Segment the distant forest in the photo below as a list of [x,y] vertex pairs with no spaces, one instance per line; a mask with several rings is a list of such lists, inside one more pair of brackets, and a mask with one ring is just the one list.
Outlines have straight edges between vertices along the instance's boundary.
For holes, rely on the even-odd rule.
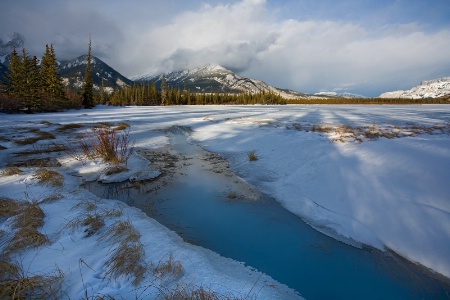
[[107,93],[102,85],[95,90],[92,83],[91,60],[91,43],[89,39],[88,55],[84,83],[81,90],[75,90],[69,86],[64,85],[60,75],[53,46],[46,45],[45,54],[39,62],[36,56],[30,57],[24,47],[20,55],[14,47],[11,53],[10,61],[5,80],[0,86],[0,111],[12,113],[19,112],[33,113],[38,112],[59,111],[68,109],[91,108],[98,104],[119,106],[132,105],[141,106],[188,105],[244,105],[257,104],[268,105],[297,104],[450,104],[450,95],[438,98],[418,99],[408,99],[398,98],[394,99],[380,98],[335,98],[313,99],[286,99],[272,92],[230,94],[224,93],[194,93],[184,89],[168,87],[164,75],[159,90],[154,82],[147,82],[135,83],[121,88],[117,88],[111,93]]

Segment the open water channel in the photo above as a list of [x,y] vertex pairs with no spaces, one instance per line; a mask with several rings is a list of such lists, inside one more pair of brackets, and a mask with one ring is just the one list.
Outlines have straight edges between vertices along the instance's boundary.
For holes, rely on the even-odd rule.
[[188,242],[207,248],[227,257],[240,261],[269,275],[278,281],[296,290],[307,299],[450,299],[450,285],[430,272],[390,253],[383,252],[367,247],[358,248],[344,244],[313,229],[296,216],[285,209],[275,200],[242,181],[228,169],[226,163],[216,155],[207,152],[201,148],[188,142],[189,129],[180,127],[174,127],[169,130],[171,145],[167,152],[159,152],[144,151],[140,153],[151,160],[157,158],[164,162],[166,170],[160,179],[138,185],[127,182],[119,184],[102,184],[95,182],[85,184],[86,188],[101,197],[119,199],[132,206],[139,208],[164,225],[177,233]]

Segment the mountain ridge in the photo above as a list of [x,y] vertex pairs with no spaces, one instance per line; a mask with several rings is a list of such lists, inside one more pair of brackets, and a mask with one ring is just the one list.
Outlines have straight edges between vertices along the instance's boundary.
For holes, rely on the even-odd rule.
[[383,93],[378,97],[383,98],[407,98],[414,99],[437,98],[442,97],[450,94],[450,77],[440,77],[440,78],[429,80],[425,80],[420,83],[420,85],[413,87],[408,90],[399,90],[388,92]]

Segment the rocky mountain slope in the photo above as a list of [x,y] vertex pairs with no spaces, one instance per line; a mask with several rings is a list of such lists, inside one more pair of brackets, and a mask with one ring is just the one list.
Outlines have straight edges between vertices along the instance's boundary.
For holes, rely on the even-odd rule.
[[409,90],[400,90],[389,92],[384,93],[379,96],[381,98],[410,98],[414,99],[435,98],[441,97],[450,94],[450,77],[442,77],[444,78],[433,79],[435,80],[422,81],[420,85],[412,88]]
[[[103,85],[106,91],[112,92],[116,87],[120,87],[132,84],[132,81],[122,75],[97,57],[91,56],[91,64],[92,78],[95,89],[99,89],[103,80]],[[84,82],[87,59],[87,55],[83,55],[71,60],[62,62],[61,61],[59,68],[59,73],[65,85],[68,85],[73,88],[77,89],[81,88]]]

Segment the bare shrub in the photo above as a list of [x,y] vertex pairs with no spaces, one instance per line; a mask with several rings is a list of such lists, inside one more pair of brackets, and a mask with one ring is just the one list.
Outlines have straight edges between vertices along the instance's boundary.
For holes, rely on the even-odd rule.
[[87,132],[86,137],[82,137],[79,142],[80,151],[67,143],[68,153],[73,159],[82,160],[83,158],[92,159],[99,157],[105,162],[115,164],[126,163],[130,155],[130,140],[129,131],[123,131],[119,133],[115,128],[105,127],[92,128],[92,132]]
[[33,175],[38,181],[39,184],[43,184],[54,187],[59,187],[63,186],[64,178],[60,173],[54,170],[46,169],[47,168],[44,168],[37,170]]
[[98,155],[100,155],[104,161],[116,164],[119,163],[126,162],[128,158],[129,154],[129,133],[128,131],[118,134],[116,129],[112,128],[99,128],[94,131],[96,135],[98,143],[96,144],[95,149]]

